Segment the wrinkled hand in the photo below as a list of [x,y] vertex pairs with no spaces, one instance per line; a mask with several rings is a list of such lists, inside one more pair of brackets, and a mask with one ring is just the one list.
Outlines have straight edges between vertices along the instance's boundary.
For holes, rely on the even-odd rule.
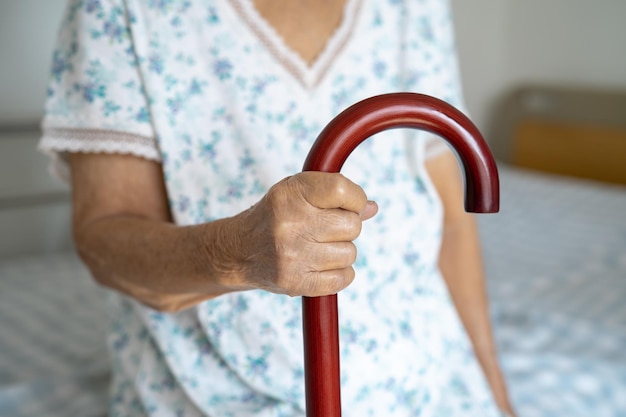
[[238,217],[246,224],[238,246],[243,260],[245,281],[252,288],[258,288],[280,294],[314,296],[334,294],[348,286],[354,280],[355,272],[352,266],[356,259],[356,248],[353,242],[360,234],[363,221],[373,217],[378,209],[375,203],[369,201],[361,188],[340,174],[316,172],[304,172],[285,179],[271,188],[261,201]]

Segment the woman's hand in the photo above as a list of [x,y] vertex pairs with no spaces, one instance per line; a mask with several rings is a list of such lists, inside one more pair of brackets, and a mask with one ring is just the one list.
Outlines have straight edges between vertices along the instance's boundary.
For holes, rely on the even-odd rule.
[[368,202],[363,190],[340,174],[311,172],[297,174],[278,183],[253,207],[235,216],[193,226],[175,226],[172,222],[160,163],[126,155],[108,154],[70,154],[73,195],[73,225],[76,248],[98,283],[128,295],[157,310],[175,312],[229,292],[260,288],[271,292],[293,295],[322,295],[334,293],[346,287],[354,278],[353,263],[357,254],[352,241],[359,235],[362,221],[373,216],[377,210],[375,203]]
[[340,174],[315,172],[305,172],[287,178],[272,187],[259,203],[233,219],[238,225],[238,235],[234,240],[232,234],[217,240],[210,238],[209,253],[215,253],[214,244],[224,244],[232,255],[230,269],[243,268],[240,276],[244,281],[235,285],[295,296],[317,296],[337,293],[351,283],[355,275],[352,265],[357,255],[353,242],[361,232],[362,221],[370,218],[378,212],[376,204],[368,201],[363,190]]

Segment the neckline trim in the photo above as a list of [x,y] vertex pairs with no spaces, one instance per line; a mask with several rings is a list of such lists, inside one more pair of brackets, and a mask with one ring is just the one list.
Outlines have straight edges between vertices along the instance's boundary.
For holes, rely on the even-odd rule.
[[251,0],[231,0],[237,13],[278,62],[307,89],[313,89],[321,82],[330,67],[344,48],[350,39],[359,16],[361,7],[361,0],[346,0],[341,21],[333,33],[327,40],[322,50],[310,65],[297,53],[286,44],[284,40],[273,27],[257,10]]

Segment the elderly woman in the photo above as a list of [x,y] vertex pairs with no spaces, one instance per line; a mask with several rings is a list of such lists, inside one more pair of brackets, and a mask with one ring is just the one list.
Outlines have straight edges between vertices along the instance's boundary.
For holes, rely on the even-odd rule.
[[346,416],[494,416],[511,412],[491,333],[474,219],[463,211],[461,182],[454,156],[437,139],[413,132],[392,131],[364,143],[347,162],[343,174],[297,173],[314,139],[328,121],[347,106],[368,96],[400,90],[422,92],[462,105],[448,4],[440,0],[403,1],[151,0],[73,0],[67,8],[54,57],[41,148],[55,155],[57,168],[70,174],[73,193],[75,241],[80,255],[99,283],[112,289],[112,324],[109,342],[113,365],[111,416],[298,416],[304,413],[302,341],[299,295],[315,296],[341,292],[342,389]]

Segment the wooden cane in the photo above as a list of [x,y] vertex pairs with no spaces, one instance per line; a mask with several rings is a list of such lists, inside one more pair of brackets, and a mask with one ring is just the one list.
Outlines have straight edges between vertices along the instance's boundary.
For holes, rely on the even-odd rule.
[[[302,171],[339,172],[350,153],[362,142],[374,134],[393,128],[414,128],[428,131],[441,137],[450,144],[463,168],[465,179],[465,210],[469,212],[490,213],[499,211],[499,180],[495,161],[485,141],[477,128],[464,114],[444,101],[429,96],[412,93],[393,93],[369,98],[353,105],[334,118],[319,135],[308,155]],[[306,417],[341,417],[338,318],[337,294],[320,297],[303,297],[303,318],[306,406]]]

